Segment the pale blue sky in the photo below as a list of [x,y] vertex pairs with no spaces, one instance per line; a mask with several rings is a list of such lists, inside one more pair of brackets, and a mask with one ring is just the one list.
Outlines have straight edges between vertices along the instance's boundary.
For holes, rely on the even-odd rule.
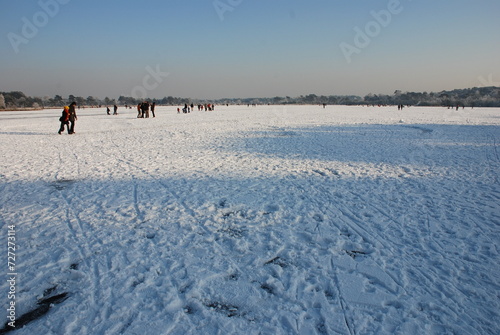
[[[480,86],[490,79],[492,84],[500,85],[500,0],[320,0],[316,1],[292,0],[187,0],[168,1],[146,0],[141,1],[123,0],[64,0],[14,1],[0,0],[0,91],[20,90],[31,96],[78,95],[116,98],[121,95],[130,96],[138,92],[147,92],[149,97],[158,98],[171,95],[198,98],[296,96],[312,93],[329,95],[381,93],[392,94],[395,90],[412,91],[433,91]],[[154,77],[147,69],[161,72]],[[379,13],[378,22],[372,12]]]

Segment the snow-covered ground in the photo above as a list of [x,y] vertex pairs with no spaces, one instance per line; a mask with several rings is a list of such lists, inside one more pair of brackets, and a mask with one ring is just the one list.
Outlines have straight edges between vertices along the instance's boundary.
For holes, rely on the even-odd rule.
[[119,109],[119,116],[106,116],[104,108],[79,110],[75,135],[57,135],[61,110],[0,113],[0,242],[3,246],[0,292],[0,314],[7,323],[10,284],[7,254],[9,226],[15,226],[16,318],[36,309],[44,298],[50,310],[14,334],[438,334],[500,334],[500,109],[407,108],[399,112],[396,107],[296,106],[218,106],[215,111],[177,114],[176,107],[157,107],[157,118],[137,119],[135,110]]

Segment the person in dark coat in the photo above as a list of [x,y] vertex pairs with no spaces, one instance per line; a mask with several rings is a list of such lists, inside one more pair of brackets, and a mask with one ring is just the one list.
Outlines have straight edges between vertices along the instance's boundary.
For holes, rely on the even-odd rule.
[[151,110],[153,117],[154,119],[155,117],[155,108],[156,104],[154,101],[151,105]]
[[145,114],[146,112],[145,117],[148,118],[149,118],[150,105],[149,101],[146,101],[145,104]]
[[142,118],[149,118],[149,108],[150,106],[148,102],[146,101],[144,101],[141,106],[142,114]]
[[61,116],[59,120],[60,120],[61,123],[60,128],[58,132],[59,136],[64,130],[64,126],[67,125],[68,134],[70,133],[69,120],[69,107],[67,106],[65,106]]
[[76,109],[76,102],[72,102],[69,107],[69,117],[70,127],[69,134],[73,134],[76,132],[74,131],[76,120],[77,120]]

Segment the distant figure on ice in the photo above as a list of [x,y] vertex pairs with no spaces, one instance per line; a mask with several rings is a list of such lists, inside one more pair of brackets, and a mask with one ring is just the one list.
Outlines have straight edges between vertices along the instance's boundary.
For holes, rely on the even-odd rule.
[[115,103],[114,107],[114,111],[113,115],[118,115],[117,111],[118,109],[117,105]]
[[58,132],[59,136],[64,130],[64,126],[67,125],[68,134],[70,133],[69,120],[69,107],[67,106],[65,106],[63,110],[62,115],[59,120],[61,123],[60,128]]
[[155,118],[155,108],[156,104],[154,101],[151,105],[151,110],[153,118]]
[[74,134],[75,132],[75,124],[77,119],[76,110],[76,102],[72,102],[69,107],[69,115],[70,129],[69,134]]
[[107,115],[110,115],[110,110],[108,106],[106,107],[107,109]]

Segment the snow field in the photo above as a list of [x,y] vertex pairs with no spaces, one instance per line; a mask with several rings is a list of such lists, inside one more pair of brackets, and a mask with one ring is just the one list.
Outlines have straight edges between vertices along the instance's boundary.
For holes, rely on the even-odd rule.
[[[1,142],[0,185],[2,239],[6,241],[7,225],[17,225],[18,298],[18,316],[33,309],[42,297],[68,292],[70,298],[52,307],[48,314],[26,325],[18,334],[339,334],[497,334],[500,330],[500,275],[499,271],[500,211],[499,163],[500,109],[409,108],[398,112],[396,107],[296,106],[218,106],[215,111],[177,114],[176,107],[157,107],[157,118],[137,119],[135,110],[119,110],[120,116],[105,116],[105,108],[80,110],[75,135],[57,135],[59,110],[0,113],[0,138]],[[1,294],[0,303],[6,307],[7,294]],[[0,292],[8,292],[7,282],[1,283]]]

